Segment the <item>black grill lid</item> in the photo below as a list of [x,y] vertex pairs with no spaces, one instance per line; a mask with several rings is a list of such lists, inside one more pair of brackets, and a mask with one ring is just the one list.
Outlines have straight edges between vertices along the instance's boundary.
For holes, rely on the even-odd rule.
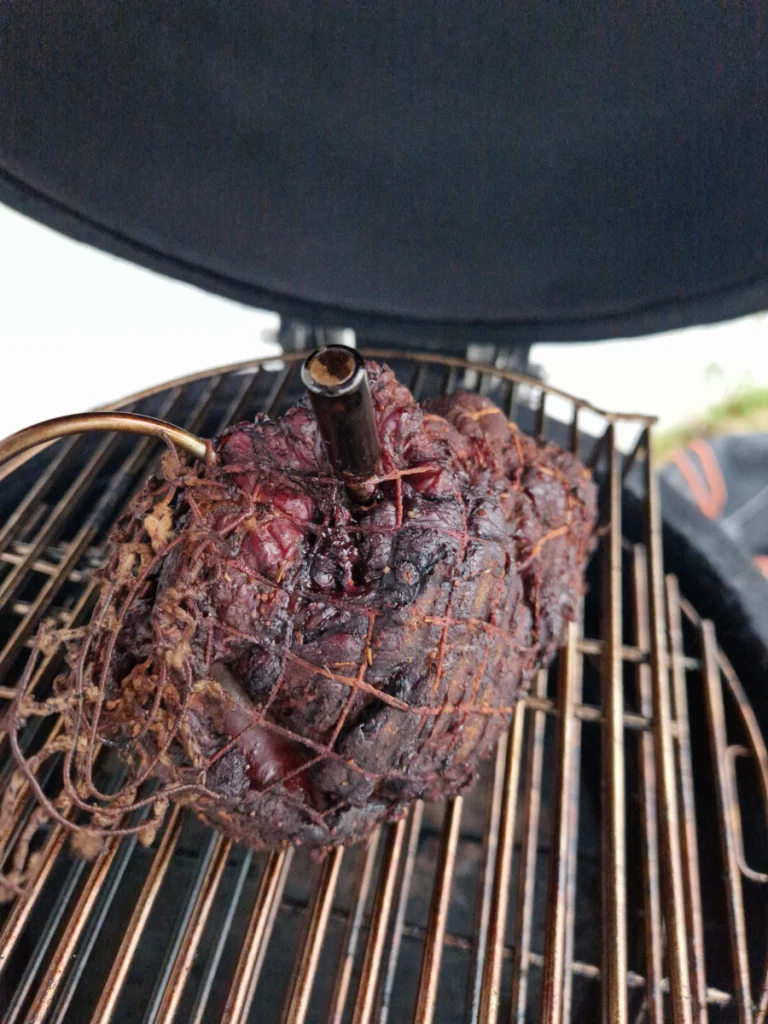
[[472,4],[436,4],[420,0],[353,2],[214,0],[97,3],[87,0],[0,4],[0,199],[63,232],[205,288],[316,323],[342,323],[383,337],[412,332],[427,338],[520,340],[593,338],[647,332],[734,316],[768,306],[768,32],[765,0],[655,0],[651,4],[482,0]]

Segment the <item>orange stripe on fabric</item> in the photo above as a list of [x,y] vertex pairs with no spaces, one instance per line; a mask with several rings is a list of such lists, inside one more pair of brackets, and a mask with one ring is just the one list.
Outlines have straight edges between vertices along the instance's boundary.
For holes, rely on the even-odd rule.
[[726,505],[728,496],[727,488],[717,459],[711,446],[701,439],[695,439],[690,442],[689,447],[700,459],[718,516],[722,515]]
[[693,497],[701,512],[709,518],[717,518],[717,508],[711,495],[704,485],[703,479],[687,454],[681,450],[673,455],[672,459],[687,483]]

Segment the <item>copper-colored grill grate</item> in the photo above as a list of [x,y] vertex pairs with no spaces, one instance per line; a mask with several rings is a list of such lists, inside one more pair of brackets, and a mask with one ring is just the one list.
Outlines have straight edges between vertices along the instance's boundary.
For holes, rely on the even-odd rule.
[[[396,1021],[595,1020],[624,1021],[766,1021],[766,875],[749,865],[768,807],[768,754],[748,696],[716,642],[713,624],[701,621],[662,567],[659,500],[649,450],[650,422],[635,416],[640,433],[633,455],[623,458],[616,445],[617,428],[634,417],[601,414],[603,436],[588,445],[580,431],[591,407],[502,370],[483,371],[457,360],[381,353],[418,395],[467,385],[490,393],[525,429],[558,434],[600,471],[603,531],[582,622],[571,627],[556,666],[540,675],[476,790],[444,807],[414,805],[406,819],[374,836],[365,847],[336,851],[317,866],[301,851],[256,856],[207,831],[186,813],[173,810],[150,851],[130,839],[111,841],[93,864],[72,857],[62,827],[52,824],[42,838],[34,881],[5,911],[0,936],[0,1004],[6,1021]],[[74,625],[86,618],[96,595],[92,577],[107,530],[144,479],[160,450],[154,440],[107,436],[68,439],[17,472],[0,474],[15,506],[0,530],[0,699],[8,702],[35,630],[44,617]],[[173,384],[132,400],[126,408],[165,417],[205,436],[261,408],[273,415],[297,390],[296,356],[279,366],[252,364]],[[622,538],[622,485],[630,470],[642,479],[642,537]],[[16,835],[20,837],[35,806],[28,793],[19,805]],[[569,409],[570,424],[562,429],[548,415],[554,403]],[[38,669],[42,687],[58,668],[53,656]],[[12,770],[6,742],[0,752],[3,784]],[[21,741],[31,750],[38,741],[31,724]],[[740,819],[740,799],[750,799],[750,815]],[[24,476],[25,489],[13,494],[14,481]],[[118,769],[105,758],[105,779]]]

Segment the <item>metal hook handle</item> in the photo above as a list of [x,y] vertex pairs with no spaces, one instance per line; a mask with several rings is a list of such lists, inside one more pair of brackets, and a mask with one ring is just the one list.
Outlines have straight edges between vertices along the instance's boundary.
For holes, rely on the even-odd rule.
[[763,884],[768,883],[768,874],[754,870],[747,865],[744,851],[740,809],[736,777],[736,759],[740,757],[750,757],[750,750],[738,744],[732,744],[725,749],[725,756],[726,776],[731,805],[736,858],[742,874],[747,878],[755,882]]
[[213,458],[210,443],[179,427],[158,419],[133,413],[107,412],[95,412],[54,418],[31,426],[11,435],[0,443],[0,465],[31,448],[67,435],[93,431],[112,431],[136,433],[172,441],[178,447],[200,460]]

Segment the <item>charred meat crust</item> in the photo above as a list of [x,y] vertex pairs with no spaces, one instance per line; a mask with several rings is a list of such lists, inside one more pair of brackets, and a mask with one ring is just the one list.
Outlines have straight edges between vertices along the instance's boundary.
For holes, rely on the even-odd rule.
[[215,440],[218,464],[188,469],[168,457],[163,478],[152,480],[114,531],[99,609],[84,638],[86,680],[101,680],[107,697],[99,722],[102,738],[118,745],[135,772],[149,767],[170,790],[186,784],[183,797],[209,824],[257,848],[291,842],[320,847],[363,839],[380,822],[400,816],[410,800],[443,798],[472,784],[477,764],[492,748],[536,670],[551,660],[583,589],[584,568],[593,544],[596,492],[587,470],[561,449],[523,436],[488,399],[464,392],[419,405],[386,366],[370,363],[368,370],[384,464],[371,504],[357,504],[333,476],[310,409],[298,405],[279,420],[237,424]]

